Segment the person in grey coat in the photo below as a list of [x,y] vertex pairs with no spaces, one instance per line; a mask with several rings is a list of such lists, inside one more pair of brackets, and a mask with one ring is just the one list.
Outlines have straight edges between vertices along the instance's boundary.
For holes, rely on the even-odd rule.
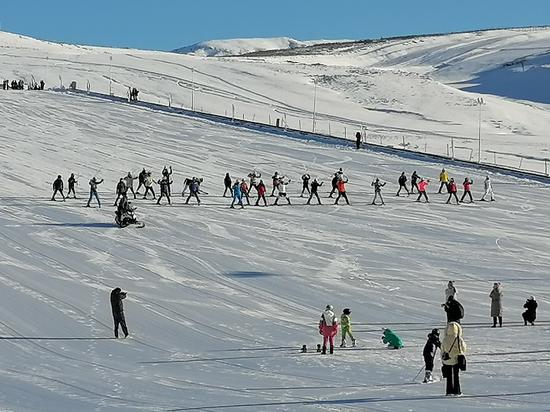
[[499,282],[495,282],[492,290],[490,294],[491,302],[491,315],[493,319],[493,328],[496,327],[498,317],[499,326],[502,327],[502,293],[501,288]]
[[129,335],[128,330],[126,325],[123,304],[122,300],[126,298],[127,293],[122,291],[118,286],[117,288],[113,289],[111,293],[110,298],[111,305],[114,322],[114,332],[115,338],[118,338],[118,327],[121,326],[125,338]]

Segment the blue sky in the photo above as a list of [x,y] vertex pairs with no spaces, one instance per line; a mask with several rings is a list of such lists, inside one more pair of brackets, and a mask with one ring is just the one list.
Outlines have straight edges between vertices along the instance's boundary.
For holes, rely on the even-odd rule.
[[3,0],[0,9],[0,22],[2,30],[53,41],[83,44],[169,50],[205,40],[244,37],[272,37],[287,36],[301,40],[322,39],[356,39],[375,38],[399,35],[472,30],[486,28],[550,24],[550,0],[461,0],[457,1],[437,0],[343,0],[337,1],[315,0],[136,0]]

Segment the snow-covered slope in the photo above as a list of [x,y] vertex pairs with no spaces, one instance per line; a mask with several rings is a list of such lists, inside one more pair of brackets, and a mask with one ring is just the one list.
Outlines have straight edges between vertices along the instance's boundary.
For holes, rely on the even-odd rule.
[[294,49],[320,43],[327,43],[327,40],[309,41],[301,41],[286,37],[279,37],[277,38],[248,38],[238,39],[214,40],[201,42],[174,50],[175,53],[188,54],[206,57],[217,57],[241,55],[254,52],[263,51],[289,49]]

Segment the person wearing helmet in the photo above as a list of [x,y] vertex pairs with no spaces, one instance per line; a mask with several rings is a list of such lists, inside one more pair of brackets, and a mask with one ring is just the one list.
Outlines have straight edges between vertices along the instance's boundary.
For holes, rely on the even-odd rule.
[[316,196],[319,205],[321,205],[321,203],[318,192],[319,186],[320,188],[323,184],[323,182],[321,182],[319,183],[316,178],[315,178],[311,184],[311,192],[308,200],[306,204],[309,205],[314,195],[315,196]]
[[356,346],[356,340],[352,334],[351,327],[351,310],[348,308],[344,308],[341,317],[341,329],[342,341],[340,347],[346,347],[346,335],[350,336],[352,344],[352,348]]
[[271,195],[269,196],[274,197],[275,195],[275,190],[278,190],[279,180],[280,182],[281,174],[280,176],[276,170],[274,174],[272,177],[272,186],[273,184]]
[[430,181],[429,179],[423,180],[425,179],[421,178],[417,188],[418,190],[418,196],[416,200],[416,202],[420,202],[421,198],[424,197],[427,204],[429,201],[426,191]]
[[423,356],[425,363],[425,377],[423,383],[433,382],[433,376],[432,376],[434,365],[434,361],[437,349],[441,347],[441,343],[439,339],[439,329],[434,329],[427,335],[428,339],[424,347],[423,352]]
[[527,300],[525,304],[522,306],[527,310],[521,314],[524,320],[524,325],[527,326],[527,322],[528,322],[532,325],[534,325],[534,321],[536,320],[536,310],[538,306],[534,296],[530,296]]
[[140,192],[139,191],[142,185],[145,187],[145,180],[147,176],[147,172],[145,168],[143,168],[141,172],[138,175],[138,186],[136,190],[136,194],[140,194]]
[[51,200],[51,201],[55,201],[55,195],[56,195],[58,191],[61,195],[63,199],[63,201],[65,201],[65,197],[63,194],[63,181],[61,175],[58,175],[54,182],[53,183],[53,194]]
[[329,346],[329,353],[332,354],[334,353],[334,338],[338,331],[338,319],[335,315],[333,310],[333,306],[329,304],[321,315],[321,318],[319,322],[319,332],[323,337],[322,355],[327,353],[327,343]]

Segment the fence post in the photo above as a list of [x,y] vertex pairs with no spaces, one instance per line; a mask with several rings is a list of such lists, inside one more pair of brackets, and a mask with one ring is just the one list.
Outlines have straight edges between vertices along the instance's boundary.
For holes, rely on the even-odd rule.
[[494,162],[495,166],[497,163],[496,156],[496,152],[494,152]]
[[348,128],[344,127],[344,137],[347,138],[347,129]]
[[299,120],[299,130],[302,131],[301,124],[301,120]]
[[329,136],[331,136],[331,124],[329,120],[328,126]]
[[402,141],[403,149],[404,149],[406,148],[405,137],[406,136],[403,136]]
[[268,113],[269,123],[270,126],[271,124],[271,117],[270,113]]
[[545,173],[548,177],[549,172],[548,174],[548,159],[544,159],[545,167]]

